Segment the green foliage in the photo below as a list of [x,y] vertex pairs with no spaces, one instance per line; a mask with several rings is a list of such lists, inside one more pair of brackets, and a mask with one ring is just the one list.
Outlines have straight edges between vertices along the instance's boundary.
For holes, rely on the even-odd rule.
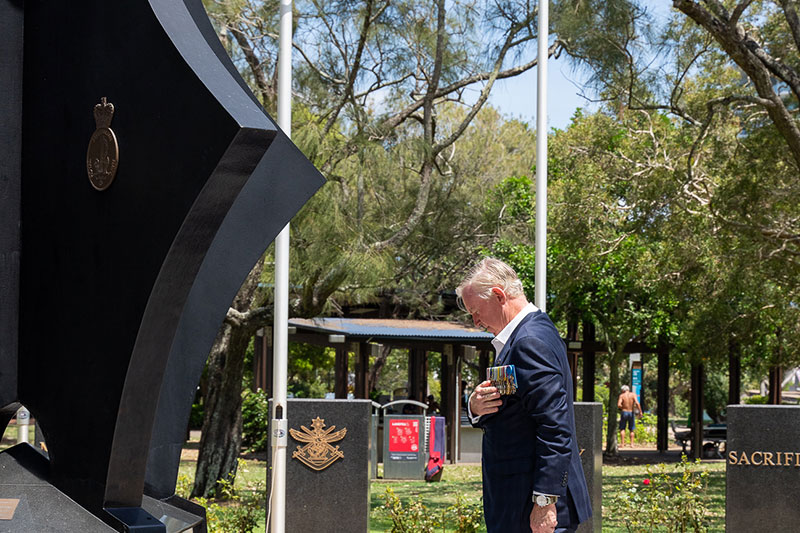
[[[234,488],[234,475],[222,480],[218,483],[220,497],[215,499],[197,498],[196,502],[206,508],[206,519],[209,533],[248,533],[255,531],[264,516],[267,493],[266,482],[260,480],[242,489]],[[192,480],[188,475],[179,474],[175,493],[183,498],[188,498],[192,488]],[[238,472],[246,472],[247,466],[244,460],[239,459]]]
[[744,399],[744,404],[757,405],[767,405],[769,400],[767,396],[758,395],[754,395]]
[[457,493],[455,503],[444,510],[440,516],[433,515],[420,498],[412,499],[408,504],[403,504],[390,486],[381,497],[384,501],[382,511],[391,519],[392,525],[391,533],[434,533],[450,531],[454,533],[477,533],[481,527],[482,519],[482,508],[479,502],[470,502],[461,495]]
[[301,343],[290,343],[289,350],[288,368],[289,380],[287,388],[288,392],[299,398],[323,398],[328,391],[332,389],[330,379],[335,358],[335,351],[330,348]]
[[268,398],[265,390],[259,389],[254,392],[249,389],[245,389],[242,393],[242,423],[243,429],[242,442],[243,446],[247,446],[249,450],[255,452],[267,450],[268,440],[268,429],[269,415]]
[[203,402],[196,402],[192,404],[191,409],[189,421],[189,427],[192,429],[200,429],[202,428],[204,413]]
[[716,422],[723,420],[726,414],[726,408],[728,401],[728,376],[723,371],[715,371],[710,369],[706,374],[706,381],[704,387],[704,407],[710,417]]
[[[194,501],[206,508],[207,525],[209,533],[249,533],[257,531],[257,527],[264,517],[266,502],[266,483],[260,480],[242,489],[234,488],[234,475],[218,483],[220,497],[215,499],[198,498]],[[180,474],[177,480],[176,493],[180,497],[189,498],[193,484],[191,477],[185,474]],[[247,463],[240,458],[237,471],[247,473]]]
[[640,444],[645,443],[653,444],[657,442],[657,417],[655,414],[643,413],[641,419],[637,419],[634,434],[635,442]]
[[665,531],[669,533],[683,533],[687,532],[704,533],[708,530],[708,504],[706,494],[708,472],[700,470],[700,461],[690,462],[683,456],[678,473],[670,473],[666,464],[648,466],[646,477],[633,481],[629,479],[623,481],[623,490],[616,494],[610,503],[611,514],[624,523],[629,533],[647,533],[655,531]]

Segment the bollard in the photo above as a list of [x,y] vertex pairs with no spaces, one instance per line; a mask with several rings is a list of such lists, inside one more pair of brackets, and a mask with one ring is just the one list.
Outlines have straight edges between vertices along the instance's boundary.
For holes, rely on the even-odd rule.
[[16,420],[18,431],[17,443],[27,443],[29,442],[28,438],[30,417],[30,412],[23,406],[17,411]]

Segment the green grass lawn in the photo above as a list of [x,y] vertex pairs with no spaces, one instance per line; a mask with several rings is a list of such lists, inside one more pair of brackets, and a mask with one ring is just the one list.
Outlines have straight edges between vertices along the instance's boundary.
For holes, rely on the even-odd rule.
[[[479,503],[481,498],[481,473],[479,465],[471,464],[446,465],[440,482],[373,480],[370,487],[371,511],[369,532],[380,533],[391,531],[392,524],[390,518],[381,509],[387,488],[391,488],[404,504],[418,498],[433,513],[439,516],[449,507],[455,504],[459,494],[466,503]],[[603,533],[627,533],[625,526],[612,509],[611,502],[622,489],[625,479],[639,484],[647,476],[647,465],[620,466],[606,464],[603,468]],[[705,492],[709,511],[710,532],[725,532],[725,463],[721,461],[708,461],[701,464],[700,468],[708,472],[708,486]],[[245,459],[239,470],[235,484],[236,489],[243,492],[253,491],[267,482],[266,461],[257,459]],[[190,454],[180,462],[178,493],[188,490],[194,477],[195,459]],[[7,430],[0,447],[12,446],[16,441],[16,429],[12,426]],[[265,531],[265,511],[255,532]],[[197,449],[196,437],[185,446],[188,450]],[[676,464],[668,466],[675,471],[680,467]],[[30,427],[30,439],[33,440],[33,426]],[[485,532],[485,526],[480,531]]]
[[[455,502],[456,495],[460,494],[469,501],[479,501],[481,496],[480,465],[446,465],[440,483],[427,483],[423,481],[397,481],[375,480],[371,485],[371,504],[370,533],[380,533],[391,531],[391,520],[379,509],[384,501],[381,497],[389,486],[405,504],[417,497],[434,513],[440,513]],[[627,532],[624,524],[614,516],[609,504],[623,487],[623,481],[627,479],[637,483],[644,479],[647,473],[647,465],[625,466],[603,465],[603,523],[602,531],[610,533]],[[710,526],[709,532],[725,532],[725,465],[723,461],[703,462],[699,468],[708,472],[708,488],[707,492]],[[669,465],[669,468],[677,470],[678,465]]]
[[[454,504],[459,493],[468,502],[480,502],[481,496],[481,469],[479,465],[446,465],[443,472],[441,481],[430,483],[423,481],[404,481],[374,480],[371,484],[371,504],[370,533],[391,531],[392,524],[389,518],[379,510],[384,501],[381,497],[386,493],[386,489],[391,487],[399,498],[405,503],[415,498],[420,498],[424,504],[431,512],[440,515],[448,507]],[[485,526],[480,531],[485,532]]]
[[[619,466],[603,465],[603,512],[602,531],[612,533],[627,533],[626,526],[612,513],[611,502],[623,487],[623,481],[627,479],[640,484],[647,476],[647,465],[625,466]],[[725,532],[725,461],[702,462],[698,469],[708,472],[708,484],[705,492],[709,511],[708,518],[710,523],[709,532]],[[678,472],[679,464],[670,464],[672,471]]]

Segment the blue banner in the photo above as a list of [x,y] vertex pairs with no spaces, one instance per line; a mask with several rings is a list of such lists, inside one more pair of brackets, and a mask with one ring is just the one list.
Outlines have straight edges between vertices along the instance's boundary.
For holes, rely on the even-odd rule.
[[637,400],[641,406],[641,393],[643,370],[641,367],[633,367],[632,370],[632,391],[636,394]]

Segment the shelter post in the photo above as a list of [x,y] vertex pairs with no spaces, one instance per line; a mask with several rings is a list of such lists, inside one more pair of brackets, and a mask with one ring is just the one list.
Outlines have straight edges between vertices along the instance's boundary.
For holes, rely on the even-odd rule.
[[473,384],[476,386],[485,379],[486,371],[489,366],[489,352],[486,350],[480,350],[479,354],[478,375],[478,383]]
[[369,399],[369,394],[368,378],[369,372],[369,358],[371,351],[371,345],[366,342],[353,343],[353,348],[355,355],[355,386],[354,397],[357,399]]
[[573,351],[573,343],[578,343],[578,325],[577,321],[569,320],[567,327],[567,334],[568,360],[571,372],[573,389],[573,398],[577,398],[578,380],[578,358],[579,354],[577,351]]
[[408,374],[409,388],[409,398],[420,402],[425,403],[427,390],[427,352],[419,348],[409,348]]
[[446,421],[447,437],[446,455],[452,465],[459,461],[458,453],[460,415],[460,382],[461,378],[460,363],[464,347],[460,345],[445,344],[443,347],[441,365],[441,393],[440,406]]
[[691,415],[692,447],[691,453],[694,460],[702,457],[704,405],[703,400],[704,366],[701,362],[692,364],[691,375],[691,387],[690,394],[691,400],[690,411]]
[[583,370],[583,387],[582,402],[595,402],[595,373],[596,369],[595,338],[595,328],[593,323],[588,321],[583,321],[583,340],[582,344]]
[[669,346],[663,341],[659,343],[657,350],[657,364],[658,368],[657,381],[657,399],[656,403],[657,425],[657,448],[659,452],[663,453],[668,450],[668,434],[669,380]]
[[772,366],[769,370],[769,380],[768,403],[772,405],[780,405],[782,401],[782,395],[781,391],[782,385],[782,368],[779,366]]
[[348,371],[348,352],[345,344],[342,344],[335,347],[335,357],[334,370],[335,374],[334,393],[336,399],[347,399]]
[[729,392],[728,405],[735,405],[740,403],[741,395],[741,356],[739,344],[735,340],[731,340],[729,344]]

